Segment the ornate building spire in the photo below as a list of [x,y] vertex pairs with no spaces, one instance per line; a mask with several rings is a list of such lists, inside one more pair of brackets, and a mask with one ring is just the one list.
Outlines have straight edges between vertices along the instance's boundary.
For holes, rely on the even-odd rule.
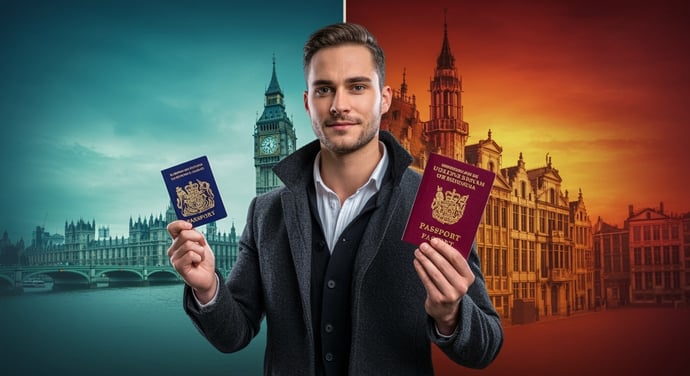
[[403,68],[403,78],[402,83],[400,89],[401,97],[404,98],[406,97],[407,93],[408,86],[406,82],[406,68]]
[[425,133],[429,141],[430,150],[461,161],[465,161],[465,147],[469,133],[469,124],[463,120],[462,93],[462,80],[455,65],[455,59],[451,52],[448,36],[447,18],[444,11],[444,28],[442,48],[437,60],[437,64],[430,85],[431,100],[430,107],[430,120],[425,125]]
[[283,97],[283,93],[278,82],[276,71],[275,53],[273,56],[273,61],[272,63],[273,67],[272,72],[272,76],[268,87],[265,93],[265,95],[269,96],[270,95],[280,94],[281,97]]
[[441,52],[437,60],[437,69],[455,69],[455,59],[451,52],[450,45],[448,40],[447,23],[447,9],[444,9],[444,34]]

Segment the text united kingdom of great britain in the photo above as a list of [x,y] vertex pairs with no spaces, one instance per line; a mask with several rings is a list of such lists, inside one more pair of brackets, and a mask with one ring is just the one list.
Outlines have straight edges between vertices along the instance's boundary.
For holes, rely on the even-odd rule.
[[416,245],[429,241],[433,238],[439,238],[457,249],[467,258],[495,178],[494,173],[439,154],[432,153],[429,157],[402,240]]

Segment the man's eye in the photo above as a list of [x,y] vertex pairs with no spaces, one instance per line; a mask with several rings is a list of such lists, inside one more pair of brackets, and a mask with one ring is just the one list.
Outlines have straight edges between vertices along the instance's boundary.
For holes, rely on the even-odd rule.
[[332,91],[330,87],[320,87],[315,89],[315,91],[317,95],[326,95],[330,93]]
[[353,85],[352,88],[353,91],[362,91],[366,89],[366,86],[364,85]]

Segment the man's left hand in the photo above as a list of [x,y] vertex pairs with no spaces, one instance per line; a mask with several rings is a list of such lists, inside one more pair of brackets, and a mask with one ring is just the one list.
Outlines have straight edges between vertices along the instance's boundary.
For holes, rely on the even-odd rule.
[[427,292],[427,297],[425,303],[425,310],[435,320],[439,332],[444,335],[451,335],[455,330],[458,324],[458,312],[460,302],[474,281],[475,277],[467,262],[458,250],[438,238],[434,238],[428,243],[422,243],[415,253],[414,266]]

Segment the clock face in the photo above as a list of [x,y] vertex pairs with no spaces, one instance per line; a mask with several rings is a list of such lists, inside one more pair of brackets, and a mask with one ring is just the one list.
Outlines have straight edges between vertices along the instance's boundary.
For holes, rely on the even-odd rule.
[[278,142],[276,137],[274,136],[265,136],[261,141],[260,148],[262,153],[265,154],[272,154],[276,152],[278,148]]

